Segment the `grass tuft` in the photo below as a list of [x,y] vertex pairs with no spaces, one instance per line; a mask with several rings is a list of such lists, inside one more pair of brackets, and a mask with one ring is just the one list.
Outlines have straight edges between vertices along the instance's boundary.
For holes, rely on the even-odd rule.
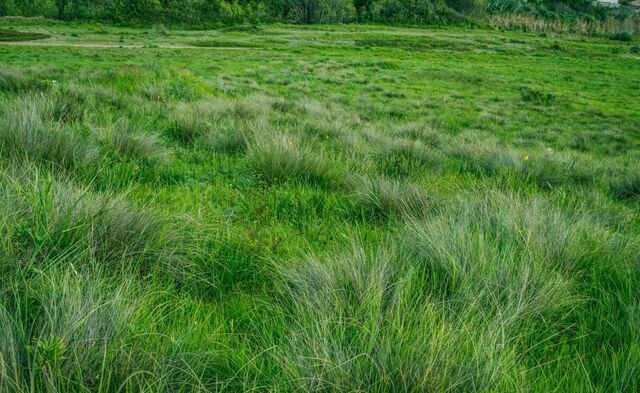
[[640,200],[640,173],[637,169],[633,171],[624,172],[619,175],[612,178],[609,183],[609,189],[612,196],[618,200]]
[[183,143],[191,143],[203,138],[215,149],[226,151],[242,151],[256,124],[265,120],[261,118],[270,105],[264,102],[262,97],[251,96],[241,100],[214,100],[202,101],[192,105],[181,104],[177,106],[173,115],[173,122],[169,130],[169,137]]
[[50,85],[44,81],[41,81],[34,77],[29,77],[19,70],[8,68],[0,68],[0,91],[15,93],[22,93],[32,91],[39,91],[46,90]]
[[384,138],[381,143],[376,153],[378,166],[383,173],[388,176],[401,178],[411,176],[419,176],[421,171],[426,170],[432,172],[437,172],[443,167],[446,162],[446,156],[439,151],[431,148],[419,141],[414,141],[400,138],[394,139]]
[[3,109],[0,115],[0,145],[5,154],[18,159],[26,158],[41,162],[52,164],[67,169],[89,165],[94,160],[97,151],[92,142],[73,129],[67,127],[53,120],[51,116],[61,113],[57,111],[57,102],[46,96],[27,96],[15,100],[7,104]]
[[412,183],[392,180],[382,177],[371,178],[363,177],[357,177],[352,182],[351,188],[356,201],[356,208],[361,210],[365,216],[375,220],[386,219],[394,216],[425,217],[428,213],[432,211],[433,201],[427,192],[422,186]]
[[90,108],[89,96],[86,91],[75,85],[62,85],[58,91],[54,92],[51,99],[52,102],[51,113],[54,119],[61,122],[71,123],[84,121]]
[[[453,387],[462,391],[488,390],[509,391],[516,389],[535,374],[541,386],[555,387],[555,380],[543,377],[548,372],[606,375],[621,365],[623,375],[631,375],[635,367],[626,361],[613,365],[599,357],[585,359],[584,354],[606,343],[623,351],[624,357],[637,355],[637,350],[628,345],[635,339],[624,334],[622,326],[633,321],[631,314],[607,314],[618,304],[633,305],[636,301],[629,290],[638,277],[631,259],[639,246],[637,239],[621,238],[581,212],[565,213],[542,199],[522,199],[514,195],[491,193],[479,198],[463,196],[459,203],[427,218],[413,220],[394,238],[377,246],[354,241],[349,249],[319,258],[311,257],[283,271],[286,309],[292,321],[283,350],[278,354],[289,377],[309,391],[444,391]],[[550,354],[540,347],[541,342],[563,347],[562,355]],[[606,282],[616,287],[606,294],[594,290]],[[594,337],[593,333],[608,325],[620,328]],[[576,372],[578,363],[586,368]]]
[[137,160],[143,162],[157,162],[162,161],[167,157],[168,151],[160,144],[159,134],[146,132],[138,126],[128,121],[120,121],[105,134],[104,142],[107,147],[121,155],[124,159]]
[[58,181],[36,169],[28,168],[7,173],[1,182],[2,194],[0,209],[6,218],[3,224],[6,240],[1,255],[43,265],[65,263],[72,261],[80,266],[89,266],[92,262],[104,267],[109,266],[112,271],[131,271],[146,272],[155,270],[171,276],[189,274],[187,265],[180,256],[179,247],[187,238],[182,236],[180,230],[172,229],[167,221],[147,209],[137,208],[122,198],[93,194],[85,189],[79,189],[65,182]]
[[521,91],[522,99],[526,102],[530,102],[535,104],[546,105],[553,104],[556,100],[556,96],[549,92],[544,91],[538,88],[524,87]]
[[338,168],[330,163],[329,159],[326,155],[303,144],[299,139],[285,133],[266,133],[255,136],[253,143],[249,146],[246,157],[249,168],[268,184],[282,183],[290,180],[330,187],[339,185]]

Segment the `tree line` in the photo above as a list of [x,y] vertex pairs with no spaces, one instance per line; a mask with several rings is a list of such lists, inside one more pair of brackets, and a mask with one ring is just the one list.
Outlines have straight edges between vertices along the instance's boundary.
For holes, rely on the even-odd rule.
[[348,23],[352,22],[406,24],[441,24],[467,22],[471,23],[489,13],[533,13],[542,16],[553,14],[571,15],[588,13],[595,16],[604,12],[602,7],[594,7],[592,0],[0,0],[0,16],[41,16],[63,20],[90,20],[124,24],[145,24],[162,23],[196,27],[204,27],[238,23],[285,22],[306,24],[321,23]]

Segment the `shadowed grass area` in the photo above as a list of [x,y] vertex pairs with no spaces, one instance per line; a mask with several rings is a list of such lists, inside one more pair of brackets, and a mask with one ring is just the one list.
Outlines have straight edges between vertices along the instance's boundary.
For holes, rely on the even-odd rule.
[[4,91],[16,93],[31,91],[38,91],[47,90],[51,85],[45,81],[39,80],[32,76],[27,76],[19,70],[10,68],[0,68],[0,89]]
[[203,40],[201,41],[192,41],[188,42],[189,45],[197,47],[212,48],[257,48],[262,46],[258,43],[243,41],[235,41],[213,40]]
[[39,40],[51,37],[49,35],[41,33],[29,32],[23,32],[15,30],[7,29],[0,29],[0,42],[5,42],[28,41]]

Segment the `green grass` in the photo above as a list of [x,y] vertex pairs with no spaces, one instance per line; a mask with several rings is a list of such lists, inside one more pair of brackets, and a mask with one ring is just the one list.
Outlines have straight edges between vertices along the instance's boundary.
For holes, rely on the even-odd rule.
[[25,32],[9,29],[0,29],[0,42],[10,42],[29,41],[45,39],[51,37],[47,34],[32,32]]
[[221,48],[255,48],[259,46],[251,42],[241,41],[213,40],[208,40],[194,41],[190,42],[190,45],[198,47]]
[[51,46],[0,45],[0,392],[237,392],[241,391],[502,392],[624,392],[640,390],[640,165],[636,36],[630,42],[568,34],[533,34],[452,28],[409,29],[378,26],[246,26],[209,31],[128,28],[29,21],[13,23],[21,31],[47,32]]

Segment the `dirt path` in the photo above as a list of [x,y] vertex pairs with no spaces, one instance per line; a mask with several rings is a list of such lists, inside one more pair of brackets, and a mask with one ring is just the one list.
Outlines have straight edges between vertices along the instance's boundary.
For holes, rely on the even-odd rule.
[[236,47],[205,47],[182,45],[162,45],[146,46],[142,45],[120,44],[90,43],[65,43],[55,42],[33,41],[11,41],[1,42],[0,40],[0,45],[11,46],[27,46],[50,47],[64,47],[85,48],[108,49],[114,48],[125,49],[193,49],[216,50],[239,50],[260,49],[258,48]]

